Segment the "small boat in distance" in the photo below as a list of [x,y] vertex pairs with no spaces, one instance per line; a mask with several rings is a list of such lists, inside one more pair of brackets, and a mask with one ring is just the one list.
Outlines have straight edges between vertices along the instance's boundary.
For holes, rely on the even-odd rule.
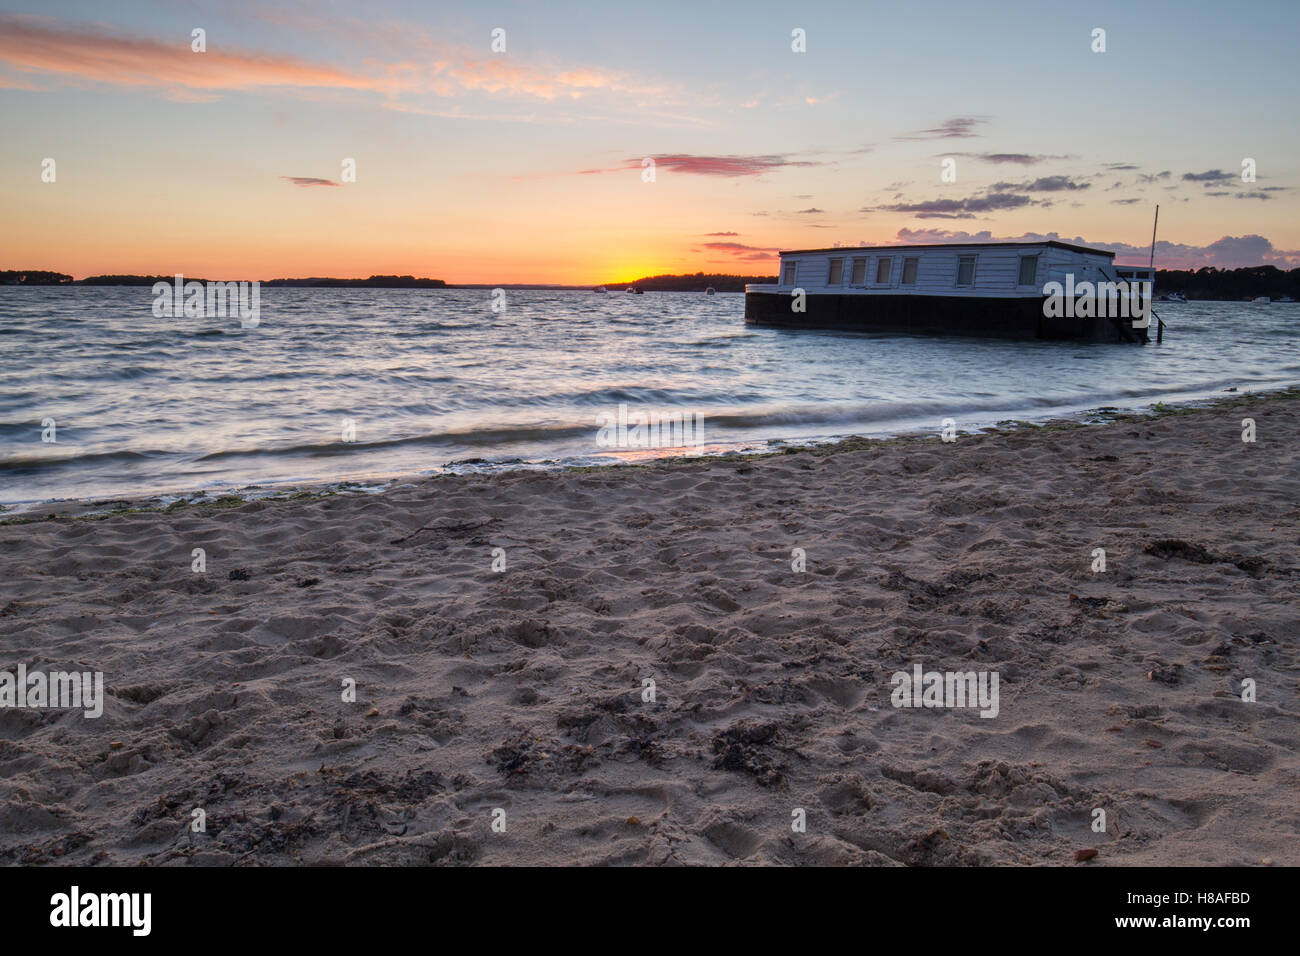
[[1147,266],[1115,266],[1114,252],[1053,240],[1038,241],[900,245],[781,251],[777,283],[746,284],[745,320],[749,325],[981,337],[1147,343],[1155,270]]
[[629,286],[625,290],[626,294],[638,294],[636,295],[644,294],[642,290],[634,286]]
[[705,295],[714,295],[715,291],[713,287],[708,287],[705,291]]
[[606,293],[607,291],[606,287],[602,285],[603,286],[597,286],[592,290],[596,293]]
[[1259,296],[1250,301],[1254,304],[1271,304],[1271,299],[1267,296]]
[[1158,301],[1174,303],[1186,303],[1188,300],[1184,294],[1176,292],[1172,292],[1158,297]]

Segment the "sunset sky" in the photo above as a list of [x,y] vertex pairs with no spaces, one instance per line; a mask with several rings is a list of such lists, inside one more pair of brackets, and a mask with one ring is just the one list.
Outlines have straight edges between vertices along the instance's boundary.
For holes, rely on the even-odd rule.
[[[1115,249],[1128,261],[1146,261],[1155,204],[1161,205],[1157,266],[1300,265],[1300,133],[1296,102],[1300,3],[863,3],[510,3],[0,2],[0,268],[49,269],[75,274],[164,273],[231,279],[405,273],[467,283],[594,283],[668,272],[776,273],[774,250],[972,237],[1056,236]],[[941,181],[943,158],[955,158],[956,182]],[[1106,53],[1092,52],[1094,27],[1106,30]],[[791,51],[794,29],[806,30],[806,53]],[[206,31],[206,53],[191,50],[194,29]],[[56,182],[41,181],[45,158],[56,161]],[[504,29],[506,52],[492,52],[493,30]],[[1256,182],[1241,181],[1246,158],[1256,161]],[[642,181],[644,158],[655,159],[655,182]],[[344,182],[344,159],[355,159],[356,182]]]

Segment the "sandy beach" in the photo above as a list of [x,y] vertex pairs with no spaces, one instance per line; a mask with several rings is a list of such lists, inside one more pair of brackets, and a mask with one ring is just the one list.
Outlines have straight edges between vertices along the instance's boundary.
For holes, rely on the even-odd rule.
[[[152,509],[142,501],[105,517],[73,502],[0,518],[0,669],[102,671],[106,693],[102,716],[33,707],[0,709],[0,862],[36,864],[669,864],[1074,865],[1077,850],[1097,850],[1089,864],[1300,864],[1297,560],[1300,464],[1300,397],[1293,393],[1084,426],[1063,423],[941,440],[934,434],[779,454],[600,469],[430,478],[383,491]],[[923,670],[996,673],[1001,691],[996,717],[968,708],[894,707],[892,674]],[[1255,419],[1256,442],[1242,442],[1242,419]]]

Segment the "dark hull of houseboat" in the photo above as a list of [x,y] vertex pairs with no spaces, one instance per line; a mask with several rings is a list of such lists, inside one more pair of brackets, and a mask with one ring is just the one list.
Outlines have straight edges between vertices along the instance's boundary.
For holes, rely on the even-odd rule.
[[832,294],[808,294],[805,300],[806,312],[793,312],[790,293],[746,292],[745,322],[762,326],[997,338],[1146,343],[1148,339],[1146,328],[1132,328],[1132,319],[1103,317],[1045,317],[1044,298],[1034,297],[1007,298],[956,296]]

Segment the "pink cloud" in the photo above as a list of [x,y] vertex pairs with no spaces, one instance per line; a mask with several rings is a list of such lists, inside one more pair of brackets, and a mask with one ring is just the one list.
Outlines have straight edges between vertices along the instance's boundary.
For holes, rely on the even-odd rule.
[[365,76],[284,56],[263,55],[211,48],[205,53],[193,53],[188,42],[169,43],[72,26],[58,26],[30,17],[0,16],[0,61],[21,72],[129,87],[162,89],[181,97],[199,91],[244,91],[266,87],[309,87],[394,93],[406,85],[392,76]]
[[[613,72],[589,68],[551,69],[497,56],[472,55],[463,51],[441,50],[422,56],[389,62],[373,61],[366,73],[279,54],[264,54],[232,49],[209,41],[206,53],[192,52],[188,36],[168,42],[107,31],[99,27],[60,24],[45,18],[0,14],[0,63],[17,73],[70,82],[110,84],[121,87],[159,90],[171,98],[192,101],[215,98],[216,93],[285,88],[371,92],[393,100],[403,94],[432,94],[448,98],[464,92],[501,93],[543,99],[578,98],[596,91],[638,97],[656,97],[665,93],[662,87],[636,82]],[[15,78],[0,81],[5,86],[26,81]]]

